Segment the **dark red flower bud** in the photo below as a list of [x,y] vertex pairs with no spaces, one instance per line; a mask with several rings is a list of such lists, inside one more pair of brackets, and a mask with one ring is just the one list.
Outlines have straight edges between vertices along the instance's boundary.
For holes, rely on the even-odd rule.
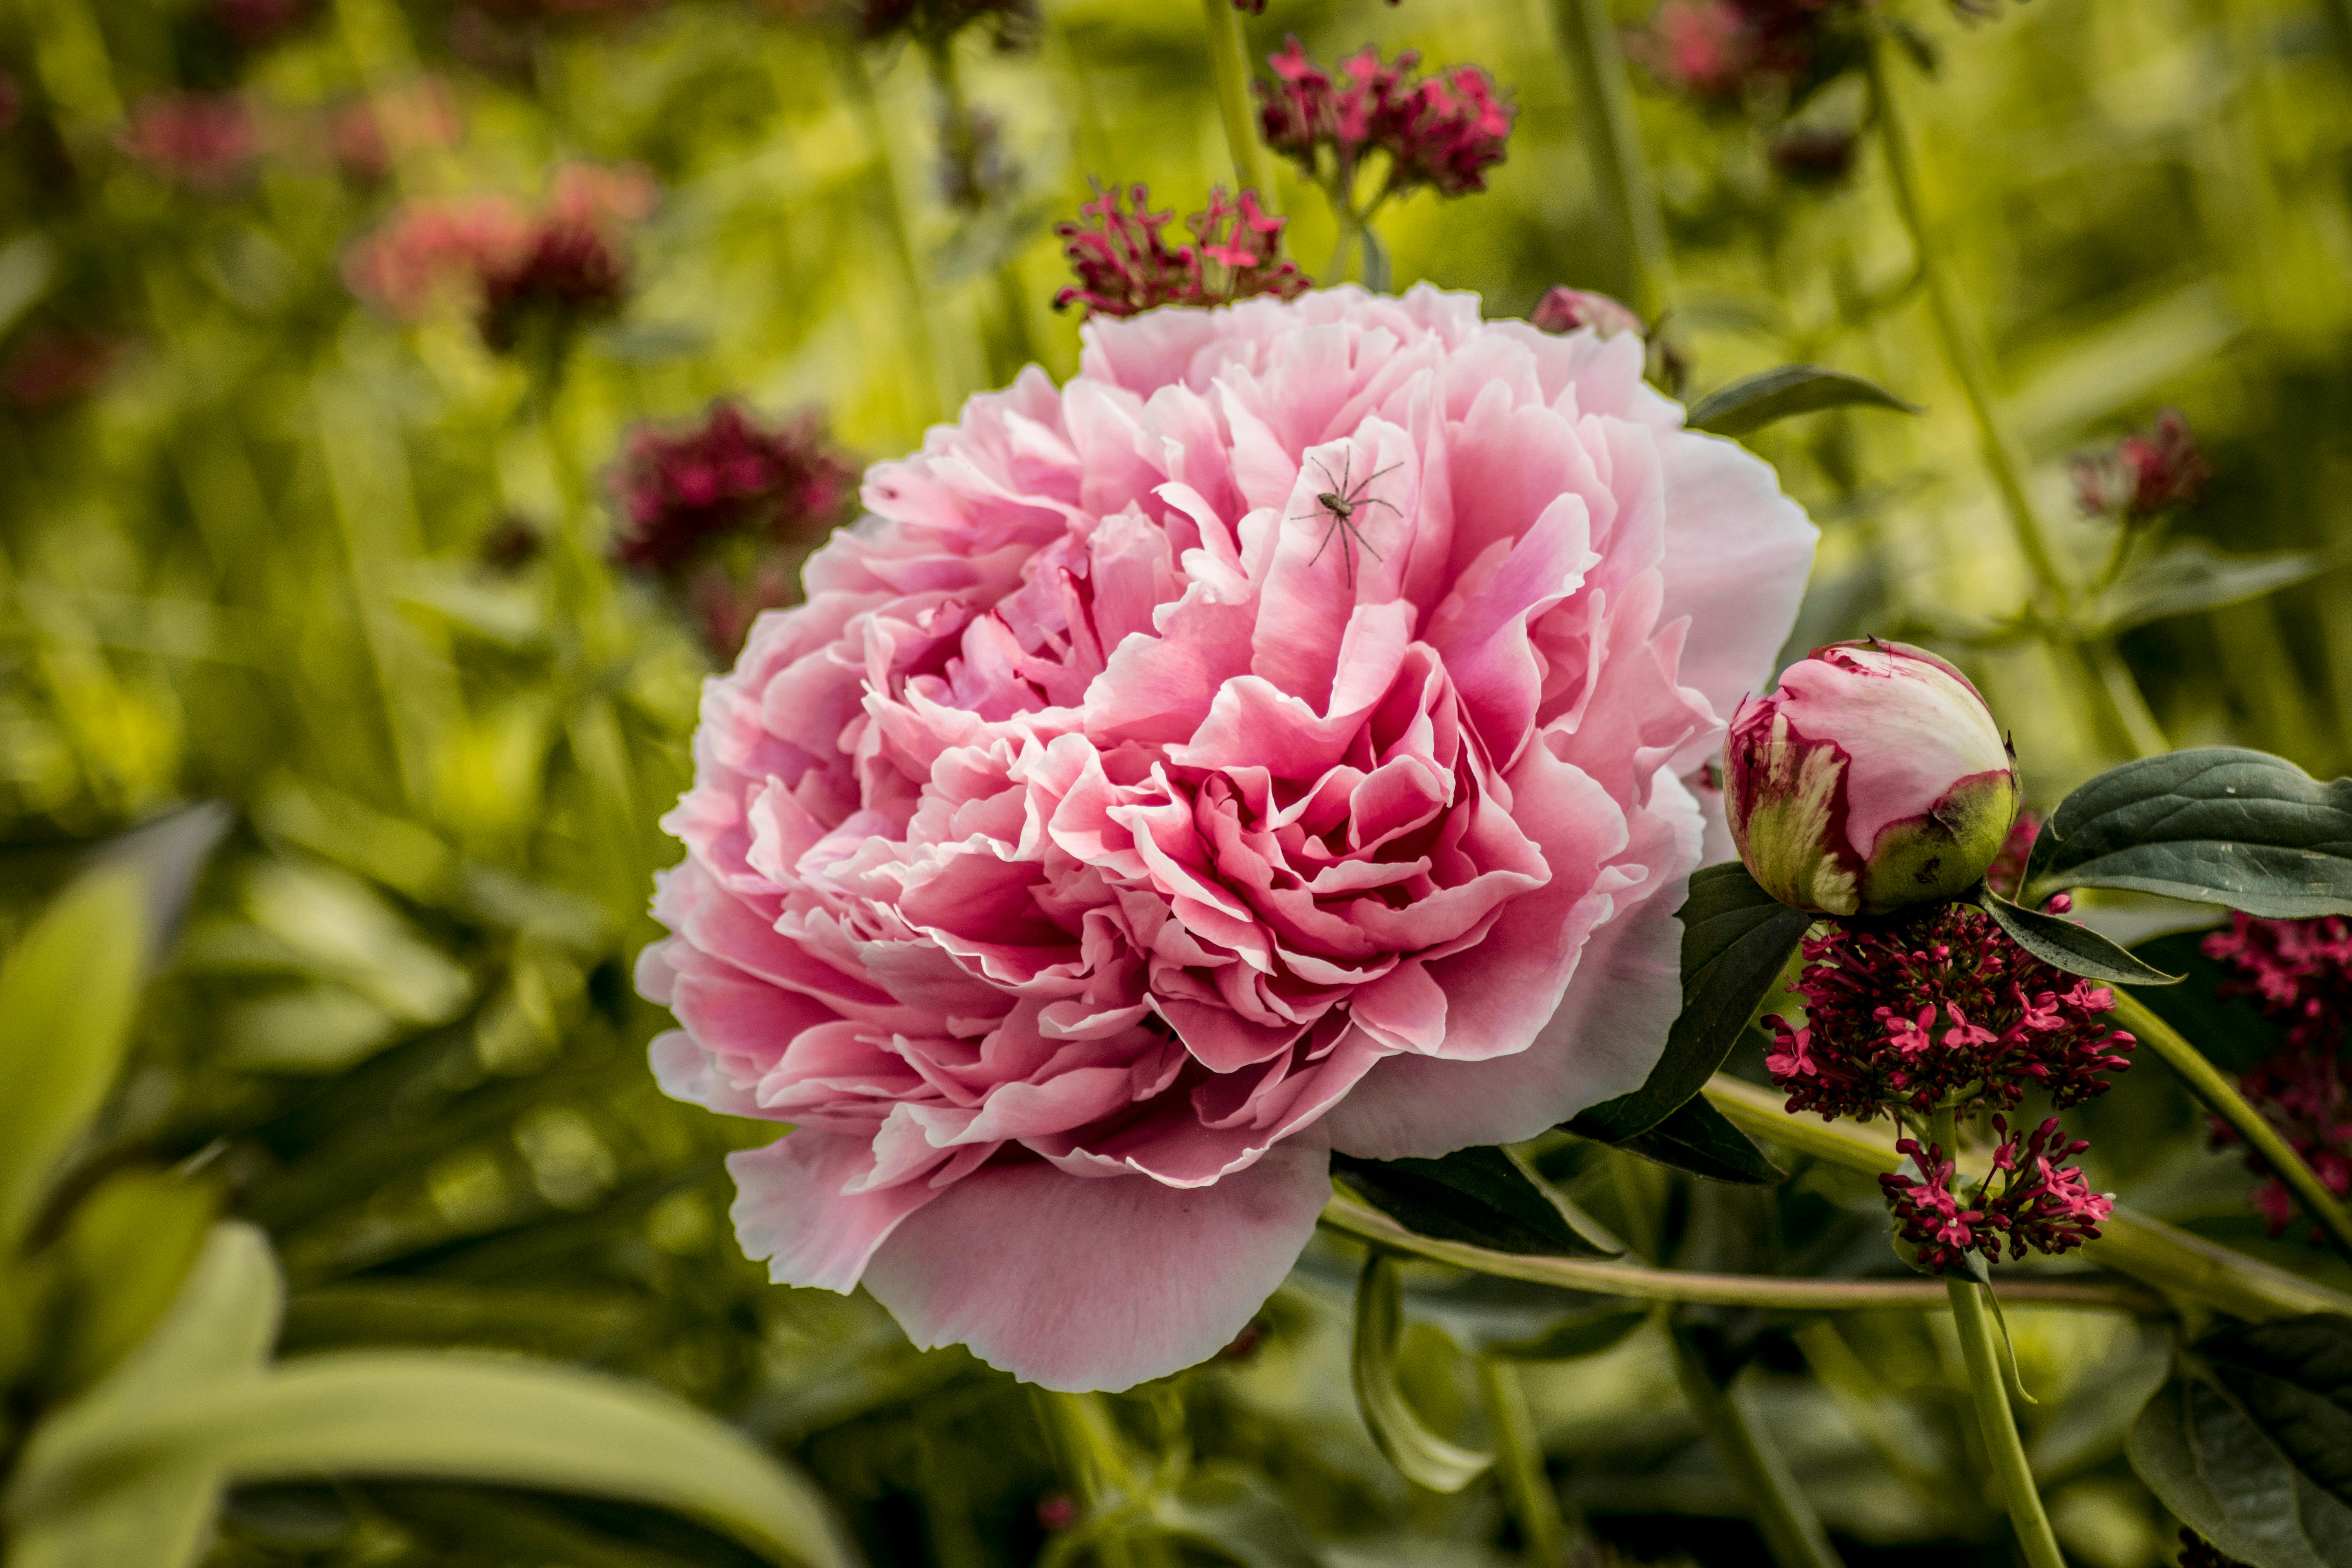
[[2201,497],[2211,473],[2182,414],[2168,407],[2149,429],[2125,436],[2108,451],[2076,458],[2073,470],[2078,502],[2085,515],[2111,517],[2131,526],[2193,504]]
[[1411,75],[1420,57],[1408,49],[1386,65],[1370,47],[1340,61],[1335,74],[1316,64],[1295,36],[1268,61],[1276,79],[1256,81],[1262,134],[1270,147],[1342,191],[1351,188],[1355,174],[1370,153],[1385,152],[1391,160],[1384,194],[1399,195],[1425,185],[1448,197],[1485,189],[1485,170],[1503,162],[1517,109],[1498,97],[1493,79],[1479,67],[1461,64],[1425,79]]

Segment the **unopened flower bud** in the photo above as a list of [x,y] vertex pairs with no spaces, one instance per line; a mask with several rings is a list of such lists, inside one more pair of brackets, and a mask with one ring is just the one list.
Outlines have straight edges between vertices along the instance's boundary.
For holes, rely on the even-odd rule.
[[2014,757],[1979,692],[1956,668],[1923,649],[1873,639],[1821,647],[1783,673],[1780,688],[1765,698],[1744,700],[1732,720],[1727,751],[1727,805],[1732,834],[1745,865],[1767,892],[1793,907],[1832,916],[1880,915],[1916,904],[1954,900],[1979,882],[2001,849],[2020,804]]
[[1590,327],[1605,339],[1628,331],[1645,336],[1648,331],[1640,315],[1612,297],[1601,293],[1556,286],[1546,292],[1530,315],[1531,323],[1546,331],[1561,334]]

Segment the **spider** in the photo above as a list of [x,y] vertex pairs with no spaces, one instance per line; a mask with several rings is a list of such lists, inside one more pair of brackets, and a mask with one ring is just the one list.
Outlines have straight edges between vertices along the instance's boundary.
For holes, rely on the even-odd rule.
[[[1336,484],[1321,458],[1313,459],[1329,489],[1317,495],[1318,511],[1293,515],[1293,520],[1309,520],[1318,515],[1328,515],[1331,521],[1309,564],[1311,569],[1332,541],[1343,531],[1376,560],[1383,557],[1370,545],[1353,518],[1359,509],[1379,504],[1402,515],[1392,503],[1362,494],[1372,482],[1402,466],[1400,462],[1377,471],[1350,488],[1349,482],[1353,453],[1343,460],[1343,471]],[[1348,588],[1354,588],[1354,559],[1347,541],[1341,541]]]

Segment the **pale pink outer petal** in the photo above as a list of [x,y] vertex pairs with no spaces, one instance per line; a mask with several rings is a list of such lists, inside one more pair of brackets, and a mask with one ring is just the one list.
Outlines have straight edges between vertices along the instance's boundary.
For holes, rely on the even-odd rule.
[[[1665,552],[1659,564],[1667,583],[1661,622],[1688,616],[1692,624],[1676,674],[1681,683],[1702,691],[1720,720],[1728,717],[1741,697],[1766,689],[1781,640],[1793,622],[1810,573],[1818,531],[1798,505],[1781,493],[1773,469],[1731,441],[1691,431],[1660,437],[1658,444],[1668,499]],[[1676,757],[1678,767],[1696,765],[1704,756]],[[1720,735],[1710,735],[1706,743],[1710,750]]]
[[872,1140],[803,1128],[772,1144],[728,1155],[725,1163],[739,1190],[730,1215],[746,1258],[768,1261],[772,1282],[824,1289],[845,1294],[855,1288],[877,1249],[910,1214],[938,1198],[941,1190],[919,1178],[873,1191],[848,1191],[874,1173],[877,1156]]
[[1848,755],[1846,834],[1856,854],[1867,858],[1887,825],[1923,816],[1960,781],[2011,766],[2001,731],[1971,685],[1942,664],[1862,647],[1841,652],[1859,668],[1848,668],[1825,659],[1802,659],[1785,671],[1778,701],[1792,730],[1808,740],[1837,743]]
[[1628,902],[1593,931],[1577,956],[1564,998],[1526,1051],[1475,1062],[1400,1055],[1382,1059],[1324,1121],[1335,1149],[1367,1159],[1434,1158],[1465,1147],[1524,1141],[1596,1104],[1638,1088],[1655,1065],[1681,1002],[1679,910],[1698,856],[1703,826],[1699,806],[1676,780],[1661,776],[1650,808],[1636,821],[1633,858],[1646,859],[1659,869],[1652,882],[1627,890]]
[[961,1179],[898,1226],[868,1263],[864,1282],[920,1348],[963,1342],[985,1361],[1051,1390],[1118,1390],[1206,1359],[1234,1339],[1283,1279],[1305,1246],[1330,1194],[1328,1145],[1318,1130],[1307,1129],[1274,1146],[1252,1165],[1205,1186],[1178,1189],[1139,1175],[1087,1179],[1040,1163],[986,1166]]

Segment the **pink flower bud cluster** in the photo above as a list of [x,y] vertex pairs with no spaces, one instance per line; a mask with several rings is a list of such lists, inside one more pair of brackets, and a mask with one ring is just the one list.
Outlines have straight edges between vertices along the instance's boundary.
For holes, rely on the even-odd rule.
[[[2285,1026],[2282,1047],[2241,1079],[2241,1092],[2271,1121],[2335,1194],[2352,1194],[2352,1098],[2343,1061],[2347,1016],[2352,1016],[2352,921],[2333,916],[2300,921],[2263,920],[2238,913],[2230,930],[2215,932],[2203,942],[2204,952],[2238,972],[2221,987],[2224,994],[2248,995]],[[2283,1183],[2272,1175],[2252,1197],[2275,1236],[2293,1221],[2294,1202]],[[2217,1147],[2236,1143],[2236,1134],[2216,1119],[2213,1135]],[[2249,1167],[2263,1173],[2268,1169],[2250,1154]]]
[[1255,192],[1244,189],[1235,199],[1222,185],[1212,190],[1207,209],[1186,219],[1193,242],[1171,244],[1163,233],[1173,221],[1173,210],[1152,212],[1145,185],[1136,184],[1128,195],[1133,210],[1123,210],[1118,188],[1101,190],[1080,208],[1083,221],[1065,221],[1055,227],[1078,281],[1059,290],[1054,302],[1057,310],[1076,302],[1087,315],[1126,317],[1165,305],[1208,307],[1263,295],[1291,300],[1310,289],[1313,282],[1279,254],[1284,220],[1263,210]]
[[656,199],[651,176],[635,164],[614,169],[570,164],[558,172],[550,200],[536,213],[502,195],[418,199],[403,204],[386,225],[356,245],[345,260],[345,280],[356,294],[398,318],[414,319],[446,290],[471,295],[484,343],[502,353],[517,347],[535,321],[565,328],[617,310],[627,294],[629,267],[620,243],[625,226],[646,216]]
[[1502,162],[1517,110],[1498,97],[1492,79],[1476,66],[1454,66],[1428,79],[1412,75],[1420,57],[1409,49],[1386,65],[1372,47],[1342,59],[1335,73],[1318,66],[1293,36],[1283,51],[1268,58],[1276,79],[1257,81],[1262,134],[1269,146],[1347,194],[1365,159],[1375,151],[1387,153],[1391,163],[1380,198],[1426,186],[1450,197],[1485,189],[1485,171]]
[[2030,1249],[2058,1255],[2095,1238],[2113,1209],[2112,1195],[2092,1193],[2078,1165],[2059,1164],[2088,1149],[2086,1141],[2066,1139],[2056,1118],[2049,1118],[2031,1133],[2011,1134],[2005,1117],[1994,1116],[1991,1123],[1999,1140],[1988,1177],[1962,1197],[1954,1163],[1940,1146],[1902,1138],[1896,1146],[1920,1175],[1888,1173],[1878,1177],[1903,1239],[1913,1244],[1921,1265],[1939,1273],[1960,1270],[1971,1250],[1997,1262],[2005,1243],[2013,1261]]
[[134,105],[118,143],[125,154],[161,176],[194,190],[215,195],[233,187],[245,174],[262,151],[259,129],[250,107],[241,96],[187,93],[150,97]]
[[1796,989],[1808,1011],[1801,1027],[1776,1015],[1767,1019],[1778,1037],[1766,1062],[1776,1082],[1790,1093],[1787,1110],[1868,1120],[1883,1109],[1902,1107],[1923,1114],[1943,1104],[1964,1110],[2014,1109],[2029,1089],[2047,1093],[2061,1110],[2103,1093],[2109,1084],[2098,1075],[2126,1069],[2134,1037],[2108,1026],[2101,1016],[2114,1006],[2113,992],[2046,965],[2019,947],[1980,910],[1948,903],[1922,919],[1892,927],[1835,925],[1804,942],[1805,970]]
[[633,434],[611,485],[625,519],[614,543],[614,557],[632,570],[655,574],[675,574],[721,537],[756,530],[782,542],[813,542],[838,521],[854,492],[856,471],[830,444],[823,416],[811,411],[776,426],[762,426],[736,403],[720,401],[700,424],[677,432],[644,427]]
[[2147,430],[2126,435],[2108,451],[2078,457],[2072,467],[2078,504],[2085,515],[2112,518],[2127,525],[2145,522],[2190,505],[2200,499],[2211,472],[2186,420],[2178,409],[2167,408]]

